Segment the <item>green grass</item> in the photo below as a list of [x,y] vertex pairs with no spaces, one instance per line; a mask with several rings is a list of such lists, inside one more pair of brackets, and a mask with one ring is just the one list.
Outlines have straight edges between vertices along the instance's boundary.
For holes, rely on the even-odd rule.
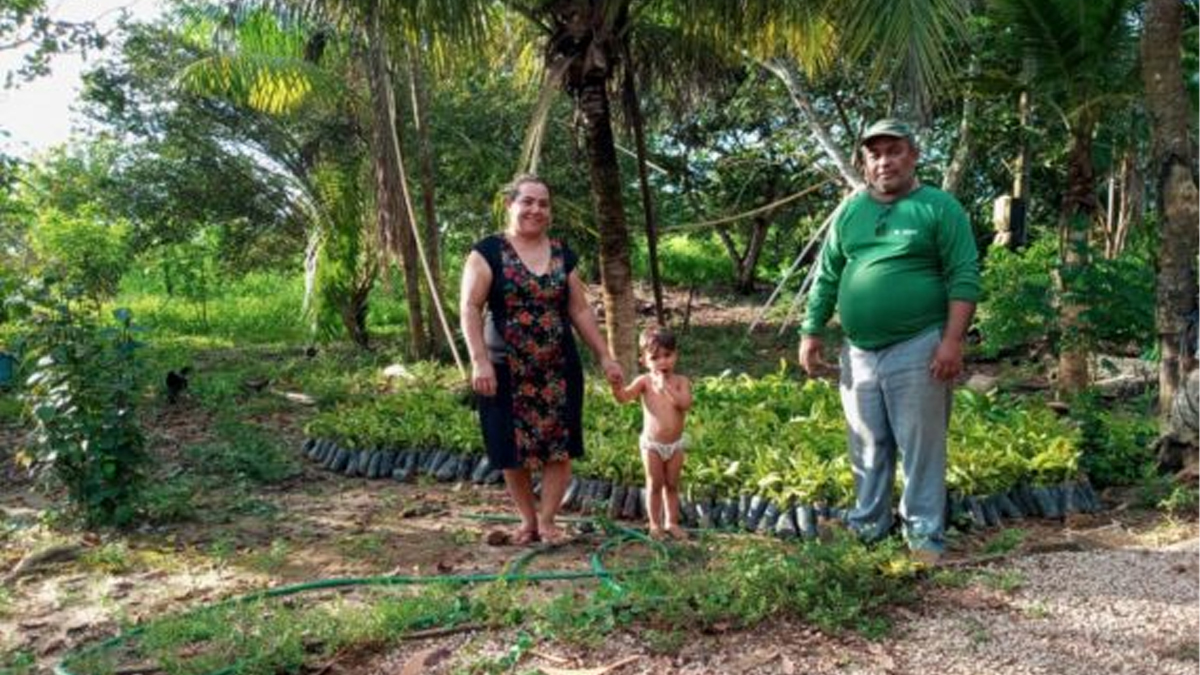
[[1015,570],[1003,570],[992,572],[990,571],[979,574],[979,578],[988,588],[1010,594],[1024,586],[1027,580],[1025,576],[1020,572]]
[[983,555],[1000,555],[1009,553],[1020,547],[1028,536],[1028,531],[1018,528],[1009,528],[1000,531],[985,544],[982,550]]
[[[832,632],[854,631],[875,639],[888,631],[887,607],[914,599],[916,573],[897,546],[866,547],[846,536],[825,544],[786,543],[740,536],[672,548],[675,558],[662,569],[643,575],[620,575],[617,587],[577,585],[549,598],[517,582],[485,584],[474,588],[439,585],[407,589],[368,587],[349,595],[319,592],[200,609],[151,621],[118,659],[156,663],[167,675],[198,675],[238,663],[241,672],[255,674],[298,671],[328,661],[333,655],[386,647],[412,631],[468,623],[519,629],[516,640],[506,653],[473,660],[464,672],[504,672],[538,643],[596,645],[618,630],[641,634],[656,653],[675,653],[691,634],[721,626],[746,628],[788,617],[800,619]],[[122,665],[102,655],[68,664],[79,673],[110,672]],[[290,552],[276,541],[260,562],[266,567],[282,564]],[[640,554],[637,550],[614,554],[613,569],[626,566],[623,556]]]
[[4,655],[0,655],[0,673],[7,675],[27,675],[35,672],[36,668],[36,656],[31,652],[23,650],[18,650]]
[[[302,312],[304,285],[303,274],[264,271],[250,273],[238,279],[220,281],[204,302],[168,296],[160,279],[133,272],[123,279],[120,294],[109,304],[129,308],[138,322],[157,340],[185,339],[196,346],[215,347],[292,344],[305,346],[314,340]],[[386,339],[399,337],[407,321],[407,311],[402,294],[390,289],[381,281],[372,296],[367,323],[375,337]]]
[[649,627],[664,632],[743,628],[789,616],[798,618],[831,632],[851,630],[872,638],[885,635],[890,625],[882,609],[913,600],[916,572],[897,545],[889,544],[868,549],[846,535],[827,542],[784,543],[769,540],[723,539],[693,550],[690,559],[676,560],[662,570],[618,580],[622,590],[617,593],[606,587],[584,597],[574,589],[545,605],[539,616],[540,632],[568,642],[588,644],[598,636],[623,627]]

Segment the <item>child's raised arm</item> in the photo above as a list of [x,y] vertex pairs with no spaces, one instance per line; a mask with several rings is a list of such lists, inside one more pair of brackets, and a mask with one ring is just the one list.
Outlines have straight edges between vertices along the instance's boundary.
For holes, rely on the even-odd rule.
[[664,388],[664,392],[676,407],[681,411],[685,412],[691,407],[693,400],[689,379],[681,375],[676,375],[671,378],[670,384]]
[[623,404],[639,399],[645,387],[646,379],[644,375],[639,375],[628,385],[614,383],[612,386],[612,392],[614,397],[617,402]]

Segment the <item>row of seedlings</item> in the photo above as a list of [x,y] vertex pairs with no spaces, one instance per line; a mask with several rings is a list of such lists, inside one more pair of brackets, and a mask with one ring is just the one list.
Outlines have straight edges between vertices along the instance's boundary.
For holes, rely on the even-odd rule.
[[[330,439],[310,439],[305,441],[302,450],[306,456],[326,469],[349,477],[392,478],[398,481],[410,481],[418,474],[428,475],[441,482],[469,482],[494,486],[504,481],[501,470],[492,466],[487,456],[466,455],[437,449],[396,450],[392,449],[355,450],[341,447]],[[848,510],[821,504],[778,505],[759,495],[742,494],[735,498],[707,497],[695,500],[684,498],[680,500],[680,519],[685,527],[702,529],[739,530],[786,537],[817,538],[820,520],[845,520]],[[1070,513],[1093,513],[1103,508],[1091,484],[1084,481],[1053,486],[1016,485],[1007,492],[984,496],[949,495],[947,507],[950,522],[961,527],[998,528],[1004,521],[1035,517],[1059,519]],[[645,502],[642,487],[614,484],[606,480],[575,476],[563,497],[563,509],[585,513],[602,513],[611,519],[638,520],[645,517]]]

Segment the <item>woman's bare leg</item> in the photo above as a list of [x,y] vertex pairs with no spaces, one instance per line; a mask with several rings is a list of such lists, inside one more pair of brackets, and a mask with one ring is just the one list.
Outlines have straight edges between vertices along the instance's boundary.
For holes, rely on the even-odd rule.
[[558,461],[545,463],[542,470],[542,484],[538,532],[542,539],[549,543],[556,543],[562,540],[563,532],[555,525],[555,519],[560,508],[562,501],[571,479],[571,465],[569,460]]
[[518,543],[528,543],[536,539],[539,531],[535,498],[532,488],[532,480],[529,470],[525,468],[505,469],[503,473],[507,487],[521,520],[521,528],[517,536]]

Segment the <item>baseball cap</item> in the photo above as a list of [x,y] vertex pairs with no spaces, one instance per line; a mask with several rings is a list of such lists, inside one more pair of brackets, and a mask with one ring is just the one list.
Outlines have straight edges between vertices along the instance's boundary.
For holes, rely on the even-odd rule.
[[865,143],[873,138],[882,136],[887,137],[901,138],[912,140],[913,136],[911,128],[903,122],[894,118],[885,118],[876,122],[866,129],[862,136],[862,142]]

